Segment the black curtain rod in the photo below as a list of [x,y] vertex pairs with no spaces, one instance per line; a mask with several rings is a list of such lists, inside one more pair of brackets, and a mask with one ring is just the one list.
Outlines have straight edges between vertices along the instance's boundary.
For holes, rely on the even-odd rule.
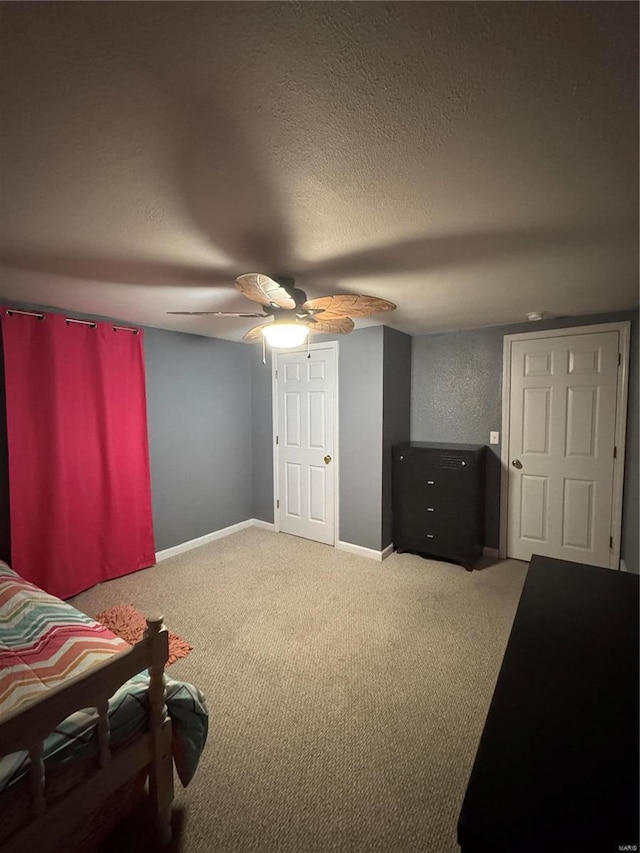
[[7,316],[13,316],[14,314],[18,314],[27,316],[31,316],[35,317],[39,319],[44,319],[45,315],[44,314],[26,311],[15,309],[7,309]]
[[65,322],[67,325],[72,324],[85,325],[91,328],[96,328],[96,322],[92,321],[83,320],[70,318],[65,318]]
[[[7,309],[7,315],[11,316],[15,314],[35,317],[40,320],[46,319],[45,315],[41,313],[27,311],[16,309]],[[96,328],[97,324],[95,321],[82,320],[71,318],[65,318],[65,324],[72,324],[86,325],[92,328]],[[139,330],[135,328],[114,325],[112,327],[113,331],[128,331],[135,335],[139,334]]]

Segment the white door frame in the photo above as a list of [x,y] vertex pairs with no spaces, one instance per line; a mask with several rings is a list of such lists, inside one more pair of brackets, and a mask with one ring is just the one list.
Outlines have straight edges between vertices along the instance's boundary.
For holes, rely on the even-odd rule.
[[510,470],[509,463],[511,371],[511,346],[513,342],[534,339],[586,334],[594,334],[615,331],[620,333],[620,365],[616,404],[615,444],[618,452],[614,460],[611,535],[613,542],[610,554],[610,568],[619,569],[620,563],[623,491],[628,387],[630,331],[631,325],[630,321],[617,322],[576,327],[568,327],[507,335],[503,339],[502,430],[501,461],[500,526],[499,556],[504,559],[507,555],[508,515],[508,487]]
[[274,528],[276,532],[280,532],[279,513],[277,503],[279,496],[279,447],[276,443],[276,437],[279,433],[278,426],[278,410],[277,379],[276,375],[278,354],[301,353],[306,353],[308,349],[312,351],[331,349],[335,351],[335,375],[334,379],[335,393],[335,417],[333,427],[333,442],[334,452],[332,469],[334,492],[334,547],[338,547],[339,537],[339,392],[339,341],[327,341],[329,342],[306,345],[296,348],[278,349],[272,347],[272,416],[273,430],[272,434],[273,456],[273,498]]

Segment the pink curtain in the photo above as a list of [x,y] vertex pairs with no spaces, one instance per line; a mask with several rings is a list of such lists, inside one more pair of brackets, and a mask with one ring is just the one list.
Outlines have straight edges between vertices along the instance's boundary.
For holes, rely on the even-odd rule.
[[113,325],[100,322],[93,326],[68,322],[64,316],[46,313],[43,320],[1,308],[6,385],[12,566],[21,575],[56,596],[66,598],[99,583],[151,565],[155,562],[147,431],[145,381],[142,331],[115,330]]

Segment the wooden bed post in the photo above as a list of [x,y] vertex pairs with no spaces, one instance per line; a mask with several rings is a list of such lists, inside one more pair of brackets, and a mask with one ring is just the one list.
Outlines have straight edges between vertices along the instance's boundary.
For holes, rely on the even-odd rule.
[[155,840],[157,849],[161,849],[170,843],[172,835],[171,824],[171,804],[174,796],[173,783],[173,767],[171,741],[171,722],[167,715],[164,668],[168,657],[168,633],[163,624],[163,616],[147,616],[147,629],[144,635],[153,641],[151,656],[152,663],[149,669],[150,680],[149,691],[150,713],[150,729],[153,745],[153,754],[149,776],[149,789],[155,816]]

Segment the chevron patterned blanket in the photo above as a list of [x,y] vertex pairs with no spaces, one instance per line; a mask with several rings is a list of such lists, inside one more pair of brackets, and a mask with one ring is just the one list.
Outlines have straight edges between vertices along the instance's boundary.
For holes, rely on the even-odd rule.
[[[68,679],[78,675],[130,646],[98,622],[21,578],[0,560],[0,720]],[[208,714],[203,696],[197,687],[167,678],[167,709],[172,720],[174,762],[182,782],[186,785],[192,777],[207,736]],[[146,672],[136,676],[120,688],[109,702],[111,741],[114,748],[145,730],[147,718],[147,691],[149,680]],[[95,729],[97,718],[96,709],[85,709],[75,713],[57,727],[44,743],[44,757],[47,767],[96,749]],[[29,770],[27,753],[15,753],[0,758],[0,791],[20,778]]]
[[16,710],[44,692],[106,660],[121,651],[128,649],[129,645],[93,619],[21,578],[4,563],[0,562],[0,717]]

